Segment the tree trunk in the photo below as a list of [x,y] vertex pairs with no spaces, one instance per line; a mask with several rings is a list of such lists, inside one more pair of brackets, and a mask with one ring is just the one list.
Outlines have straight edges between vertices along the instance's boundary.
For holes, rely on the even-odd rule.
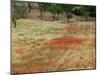
[[60,19],[59,18],[59,13],[57,13],[57,17],[56,20]]
[[31,13],[31,8],[32,10],[31,3],[28,2],[27,5],[28,3],[29,13]]
[[88,16],[86,16],[85,19],[85,21],[88,21]]
[[55,20],[56,14],[57,13],[54,13],[54,17],[53,22]]
[[16,20],[13,20],[14,26],[16,29]]
[[70,18],[67,18],[67,22],[69,23],[70,22]]
[[67,22],[69,23],[70,19],[67,12],[66,13]]
[[80,19],[81,22],[83,17],[83,16],[81,16]]
[[52,12],[52,18],[54,22],[55,19],[55,13]]
[[43,18],[43,14],[41,9],[40,11],[40,18],[42,21]]
[[14,26],[16,29],[16,21],[14,21]]
[[53,11],[52,14],[52,20],[54,20],[53,17]]
[[16,20],[15,16],[12,17],[12,22],[13,22],[15,29],[16,27]]

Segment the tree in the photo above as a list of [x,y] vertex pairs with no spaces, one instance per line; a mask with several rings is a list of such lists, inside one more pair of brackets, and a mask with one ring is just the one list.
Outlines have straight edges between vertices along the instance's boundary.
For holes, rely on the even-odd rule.
[[55,19],[56,12],[55,9],[56,5],[54,4],[50,4],[52,5],[48,6],[48,11],[52,13],[53,22]]
[[16,26],[16,18],[18,17],[16,17],[14,8],[16,8],[16,3],[14,1],[12,4],[13,9],[12,7],[12,21],[14,25],[15,28]]
[[88,6],[88,9],[90,12],[89,16],[92,17],[96,17],[96,6]]
[[[85,21],[87,21],[89,16],[90,16],[91,12],[92,12],[94,11],[90,11],[90,8],[92,7],[88,6],[80,6],[77,8],[75,8],[74,13],[76,15],[81,16],[81,18],[84,17],[85,17]],[[80,19],[80,20],[81,20],[82,19]]]
[[31,12],[32,8],[32,6],[30,2],[27,2],[29,10],[29,14]]
[[60,4],[52,4],[48,6],[48,11],[52,13],[53,22],[54,20],[58,20],[60,12],[61,14],[63,10],[62,9]]
[[14,25],[15,28],[16,26],[16,17],[14,16],[12,16],[12,21]]
[[72,5],[64,5],[66,4],[62,5],[62,9],[63,9],[66,15],[67,21],[68,22],[70,22],[70,18],[72,18],[72,10],[74,6]]
[[63,11],[62,6],[61,8],[61,4],[57,4],[55,9],[56,11],[56,16],[57,14],[56,19],[57,21],[59,18],[59,13],[60,15]]
[[43,17],[43,11],[44,13],[47,9],[47,4],[45,3],[38,3],[38,5],[40,13],[40,18],[42,21]]
[[12,7],[12,22],[14,23],[14,27],[16,27],[16,20],[22,18],[24,18],[28,16],[28,9],[25,3],[20,3],[22,4],[15,2],[13,2]]
[[86,6],[81,6],[79,10],[80,11],[80,15],[83,17],[85,17],[85,21],[87,21],[90,13],[90,11],[88,11],[88,7]]

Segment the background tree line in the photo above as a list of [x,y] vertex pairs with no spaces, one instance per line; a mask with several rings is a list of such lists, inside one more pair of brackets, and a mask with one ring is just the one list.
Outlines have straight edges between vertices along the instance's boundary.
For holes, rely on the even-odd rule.
[[90,6],[80,5],[76,5],[62,4],[47,3],[39,3],[25,2],[23,3],[19,2],[14,2],[16,1],[12,2],[12,21],[14,24],[16,28],[16,19],[25,18],[30,14],[32,10],[35,10],[33,9],[34,5],[36,5],[36,9],[39,10],[40,16],[40,18],[42,21],[44,16],[42,15],[46,12],[50,12],[52,16],[52,20],[55,21],[55,20],[59,20],[59,15],[61,15],[65,14],[65,16],[67,20],[67,22],[70,22],[70,19],[73,18],[73,15],[83,17],[85,18],[85,21],[88,21],[88,18],[91,17],[96,17],[96,7],[94,6]]

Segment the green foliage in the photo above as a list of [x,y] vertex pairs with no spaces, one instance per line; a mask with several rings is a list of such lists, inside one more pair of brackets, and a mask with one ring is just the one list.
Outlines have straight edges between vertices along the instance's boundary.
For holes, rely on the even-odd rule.
[[74,14],[79,16],[84,17],[85,17],[87,22],[88,18],[89,17],[95,17],[96,15],[96,7],[94,6],[78,6],[77,8],[76,6],[73,12]]
[[75,6],[73,5],[64,5],[66,4],[62,5],[62,9],[63,9],[66,15],[67,21],[68,22],[70,22],[70,19],[73,17],[72,12],[72,11]]
[[[87,18],[95,15],[97,14],[92,15],[93,11],[90,10],[94,7],[86,6],[82,6],[80,9],[80,15],[86,18],[86,21],[89,19]],[[95,11],[95,10],[94,9],[94,11]]]
[[47,4],[45,3],[38,3],[38,8],[40,12],[40,17],[42,21],[43,15],[43,11],[44,13],[47,9]]
[[45,3],[38,3],[38,6],[40,7],[38,7],[40,11],[46,11],[47,10],[47,6],[49,6]]
[[48,11],[52,13],[52,17],[54,21],[55,19],[58,20],[59,14],[60,14],[64,11],[63,10],[60,4],[52,4],[48,6]]
[[56,12],[59,14],[63,12],[63,10],[61,6],[61,4],[57,4],[56,7]]
[[72,12],[72,9],[76,6],[72,5],[68,5],[64,4],[63,3],[62,8],[65,12]]
[[90,6],[88,7],[90,12],[89,16],[92,17],[96,17],[96,7],[94,6],[90,7],[92,6]]
[[89,12],[87,7],[85,6],[81,6],[79,10],[80,11],[80,15],[84,16],[88,16]]
[[[50,12],[52,15],[53,22],[54,20],[58,20],[59,19],[59,15],[61,15],[67,19],[67,22],[71,22],[70,21],[73,17],[73,15],[78,16],[80,16],[86,18],[87,21],[88,19],[88,17],[95,17],[96,15],[96,7],[94,6],[88,6],[74,5],[62,4],[48,3],[34,3],[35,5],[35,9],[39,10],[40,12],[40,19],[42,20],[44,16],[45,12]],[[16,24],[16,19],[25,18],[27,17],[30,12],[31,12],[32,8],[34,8],[32,4],[29,2],[19,3],[21,2],[14,2],[12,8],[12,12],[13,16],[12,17],[12,21],[15,21],[12,23]]]

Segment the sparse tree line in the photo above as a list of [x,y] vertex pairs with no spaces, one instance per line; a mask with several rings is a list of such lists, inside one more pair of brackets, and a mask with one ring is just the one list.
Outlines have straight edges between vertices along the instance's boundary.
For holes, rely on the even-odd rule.
[[48,11],[49,12],[52,14],[52,19],[53,21],[58,20],[59,20],[59,15],[63,14],[61,15],[63,15],[64,13],[68,23],[69,21],[70,23],[70,20],[73,16],[74,15],[82,17],[85,17],[85,21],[88,21],[88,17],[96,17],[96,7],[94,6],[87,6],[75,5],[61,4],[46,3],[34,3],[30,2],[32,3],[28,2],[21,3],[19,2],[13,2],[12,5],[12,21],[14,24],[16,28],[16,19],[24,18],[28,16],[28,14],[30,14],[33,9],[33,5],[36,4],[37,5],[37,9],[41,12],[39,12],[40,14],[40,18],[42,21],[44,12]]

